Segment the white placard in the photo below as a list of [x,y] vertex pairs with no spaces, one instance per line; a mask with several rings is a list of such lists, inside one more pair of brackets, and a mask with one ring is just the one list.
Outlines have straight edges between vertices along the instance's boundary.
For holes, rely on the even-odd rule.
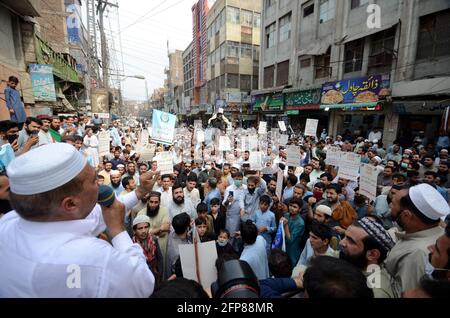
[[139,153],[140,155],[139,160],[143,162],[152,160],[155,154],[156,146],[155,144],[150,144],[141,148]]
[[262,168],[262,161],[263,153],[260,151],[252,151],[250,154],[249,158],[250,168],[251,170],[255,170],[260,171]]
[[241,139],[241,151],[243,152],[247,150],[248,150],[248,137],[244,136],[242,136]]
[[262,135],[267,133],[267,122],[263,121],[259,122],[259,125],[258,134]]
[[278,137],[280,137],[279,140],[280,145],[286,145],[288,141],[289,137],[288,135],[283,134]]
[[[217,280],[217,270],[215,264],[218,256],[215,241],[208,241],[210,242],[197,243],[197,248],[198,262],[196,261],[195,252],[195,244],[180,244],[179,249],[180,259],[184,278],[193,280],[201,284],[204,289],[209,289],[212,283]],[[197,274],[198,271],[200,278],[200,283]]]
[[315,119],[309,119],[309,117],[306,121],[305,132],[305,136],[311,136],[315,137],[317,132],[317,128],[318,126],[319,120]]
[[377,167],[367,164],[362,164],[360,172],[359,191],[360,194],[365,196],[372,201],[376,200],[377,188],[377,181],[379,170]]
[[146,146],[149,142],[149,132],[146,130],[142,130],[140,138],[140,143],[142,146]]
[[248,136],[249,151],[256,151],[258,147],[258,140],[256,135],[250,135],[252,136]]
[[164,112],[154,109],[152,117],[152,139],[160,143],[168,145],[172,145],[174,140],[175,134],[175,127],[177,119],[175,115],[170,113]]
[[202,120],[194,120],[194,128],[199,129],[203,128],[202,127]]
[[165,152],[159,152],[153,159],[158,162],[157,163],[157,170],[161,172],[160,173],[161,175],[168,174],[173,174],[173,157],[172,152],[167,151]]
[[341,153],[342,153],[339,147],[329,147],[327,150],[326,154],[326,158],[325,163],[328,165],[332,165],[336,167],[338,167],[340,162]]
[[284,132],[285,131],[287,130],[285,125],[284,121],[278,121],[278,123],[280,130]]
[[300,165],[301,158],[300,153],[300,147],[298,146],[291,145],[286,148],[286,152],[287,156],[286,165],[289,166],[299,167]]
[[284,175],[283,171],[279,168],[278,167],[277,177],[276,194],[280,200],[281,202],[282,190],[284,178]]
[[231,142],[228,136],[220,136],[219,141],[219,151],[231,151]]
[[205,140],[205,134],[203,130],[197,130],[196,138],[197,142],[197,144],[200,144],[204,142]]
[[350,152],[342,152],[340,158],[338,174],[338,178],[339,177],[353,181],[357,181],[357,179],[359,175],[359,168],[361,164],[361,156],[357,154]]
[[110,133],[106,131],[100,131],[98,135],[98,150],[99,156],[104,156],[110,153]]

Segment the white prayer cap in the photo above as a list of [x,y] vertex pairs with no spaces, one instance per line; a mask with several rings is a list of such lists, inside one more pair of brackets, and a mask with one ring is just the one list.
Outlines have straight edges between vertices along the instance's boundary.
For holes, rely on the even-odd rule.
[[374,139],[373,142],[374,143],[378,143],[378,139]]
[[441,149],[440,152],[443,153],[448,153],[448,150],[446,149]]
[[378,156],[376,156],[372,159],[374,159],[379,163],[383,162],[382,161],[382,159]]
[[424,183],[416,186],[411,187],[409,190],[409,195],[412,201],[415,206],[421,213],[427,217],[432,220],[439,220],[439,217],[443,219],[450,213],[450,209],[449,205],[440,193],[434,188],[428,184]]
[[32,195],[46,192],[57,188],[67,183],[73,179],[83,170],[87,163],[85,157],[71,145],[64,143],[52,143],[31,150],[12,161],[7,170],[11,191],[12,192],[19,195]]
[[120,167],[125,168],[125,165],[123,164],[119,164],[118,163],[117,168],[122,168]]
[[232,165],[232,168],[235,168],[239,170],[240,169],[240,165],[235,163],[235,164]]
[[315,211],[325,214],[325,215],[332,216],[332,212],[331,208],[325,205],[320,205],[316,207]]
[[218,110],[218,114],[219,113],[223,114],[224,113],[224,109],[223,108],[219,108]]
[[412,154],[412,150],[410,149],[405,149],[404,152],[406,154]]
[[150,224],[150,218],[146,215],[137,215],[135,219],[133,221],[133,227],[138,224],[141,223],[146,223]]
[[111,170],[110,172],[110,176],[116,175],[120,175],[121,174],[120,171],[116,170]]

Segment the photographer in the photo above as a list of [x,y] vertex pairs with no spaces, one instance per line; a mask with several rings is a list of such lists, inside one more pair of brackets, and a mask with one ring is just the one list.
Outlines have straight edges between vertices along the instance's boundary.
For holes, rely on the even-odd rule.
[[24,128],[19,132],[18,143],[19,150],[19,154],[23,154],[31,149],[37,148],[39,145],[39,139],[38,135],[42,124],[42,120],[32,117],[28,117],[25,122]]

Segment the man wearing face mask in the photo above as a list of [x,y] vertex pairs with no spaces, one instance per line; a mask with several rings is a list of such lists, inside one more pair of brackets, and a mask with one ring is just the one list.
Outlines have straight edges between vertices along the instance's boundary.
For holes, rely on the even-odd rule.
[[240,172],[236,172],[232,174],[233,179],[233,183],[225,189],[223,204],[226,208],[226,228],[230,233],[232,240],[232,246],[235,240],[234,238],[236,233],[240,227],[240,221],[245,212],[244,207],[244,198],[245,194],[246,186],[242,184],[243,174]]
[[208,179],[214,177],[215,175],[215,168],[212,162],[211,161],[207,161],[205,165],[205,169],[199,173],[198,180],[198,186],[203,187]]
[[404,231],[403,233],[397,233],[398,242],[391,251],[386,261],[386,267],[395,280],[399,282],[401,287],[402,292],[419,287],[420,278],[425,274],[425,262],[428,255],[428,246],[434,243],[438,237],[442,235],[444,231],[439,225],[440,220],[450,213],[450,208],[448,204],[435,188],[427,184],[421,184],[410,188],[398,191],[392,199],[391,208],[392,220],[398,224]]
[[262,178],[253,175],[248,177],[247,184],[247,189],[244,190],[244,206],[245,214],[240,218],[244,222],[249,219],[253,219],[256,212],[259,206],[259,198],[263,195],[267,188],[266,182]]

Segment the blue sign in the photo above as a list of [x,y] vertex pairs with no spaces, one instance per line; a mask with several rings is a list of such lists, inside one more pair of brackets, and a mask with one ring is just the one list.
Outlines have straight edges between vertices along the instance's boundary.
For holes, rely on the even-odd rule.
[[30,64],[29,67],[33,92],[34,97],[36,101],[56,101],[56,97],[52,65],[46,64]]
[[154,109],[152,119],[152,134],[151,136],[154,141],[164,144],[168,145],[172,145],[175,133],[176,116],[172,114]]
[[390,75],[376,75],[352,79],[343,80],[335,82],[326,83],[322,86],[321,103],[323,105],[348,104],[353,103],[376,103],[381,98],[391,95],[390,86]]
[[80,32],[80,9],[78,5],[72,4],[68,4],[70,5],[66,5],[66,12],[71,14],[66,18],[66,20],[68,37],[69,43],[74,44],[79,44],[81,43]]

